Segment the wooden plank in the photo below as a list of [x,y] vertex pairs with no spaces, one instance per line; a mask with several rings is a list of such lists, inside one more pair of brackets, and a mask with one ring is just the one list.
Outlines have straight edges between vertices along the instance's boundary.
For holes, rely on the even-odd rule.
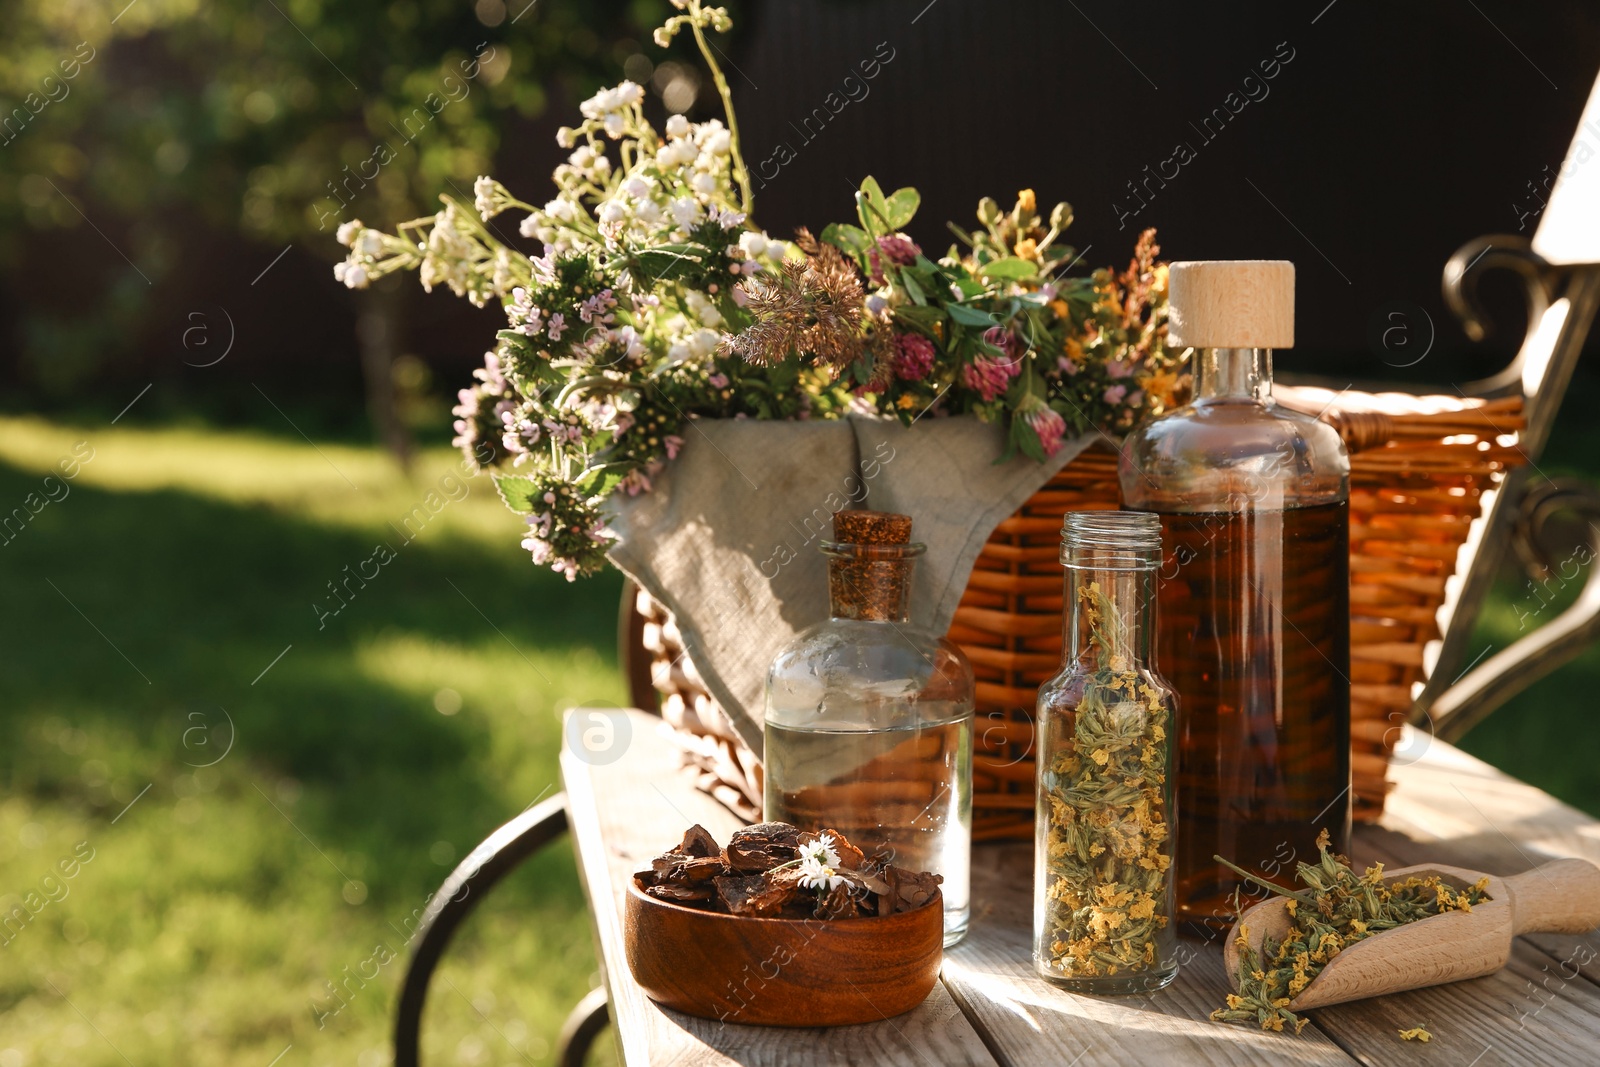
[[591,907],[616,1036],[625,1064],[782,1066],[809,1064],[912,1065],[994,1065],[994,1059],[942,985],[916,1010],[880,1023],[839,1028],[781,1029],[727,1025],[661,1009],[647,999],[633,982],[624,957],[621,927],[622,903],[630,876],[679,839],[689,824],[699,822],[724,843],[740,821],[718,803],[693,788],[691,773],[679,767],[677,754],[660,719],[635,710],[574,709],[584,727],[596,726],[598,740],[610,726],[610,740],[603,751],[588,757],[564,747],[561,760],[574,844]]
[[1298,1038],[1209,1022],[1209,1011],[1222,1006],[1227,992],[1219,942],[1183,941],[1180,974],[1169,988],[1150,995],[1096,998],[1070,994],[1038,977],[1031,959],[1032,847],[1023,843],[976,846],[973,867],[974,915],[968,939],[946,953],[944,981],[1004,1064],[1054,1064],[1060,1067],[1126,1067],[1130,1064],[1187,1065],[1243,1065],[1328,1064],[1349,1067],[1353,1059],[1312,1026]]

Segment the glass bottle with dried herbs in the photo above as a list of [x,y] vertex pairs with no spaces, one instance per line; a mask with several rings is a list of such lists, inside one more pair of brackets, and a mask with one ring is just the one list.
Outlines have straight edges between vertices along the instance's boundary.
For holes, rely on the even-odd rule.
[[1173,904],[1173,693],[1151,662],[1155,619],[1154,577],[1162,555],[1159,517],[1143,512],[1077,512],[1065,516],[1061,557],[1065,570],[1063,667],[1039,690],[1034,955],[1040,974],[1054,982],[1085,993],[1135,993],[1162,988],[1174,978],[1177,968]]

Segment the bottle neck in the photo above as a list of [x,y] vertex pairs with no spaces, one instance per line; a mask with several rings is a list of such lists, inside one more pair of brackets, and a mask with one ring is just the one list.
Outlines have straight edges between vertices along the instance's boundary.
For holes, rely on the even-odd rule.
[[914,560],[910,558],[890,559],[842,558],[836,556],[828,561],[830,616],[836,619],[905,623],[909,618],[909,597]]
[[1194,398],[1196,402],[1211,400],[1248,400],[1263,403],[1270,399],[1272,388],[1272,350],[1252,348],[1203,348],[1196,350],[1194,358]]
[[1066,567],[1064,594],[1064,663],[1076,663],[1090,670],[1105,668],[1119,672],[1149,667],[1154,627],[1154,568],[1129,569],[1097,566],[1090,561]]

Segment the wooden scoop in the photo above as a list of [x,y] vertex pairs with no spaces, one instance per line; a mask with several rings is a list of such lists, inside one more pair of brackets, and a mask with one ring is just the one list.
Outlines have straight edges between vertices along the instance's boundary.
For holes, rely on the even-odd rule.
[[[1512,877],[1488,876],[1487,899],[1466,912],[1446,912],[1374,934],[1340,951],[1289,1005],[1296,1012],[1495,973],[1510,960],[1513,936],[1536,932],[1585,933],[1600,925],[1600,866],[1585,859],[1561,859]],[[1284,898],[1274,898],[1247,909],[1235,924],[1225,947],[1226,970],[1236,991],[1238,987],[1239,949],[1235,944],[1241,924],[1248,930],[1248,940],[1259,960],[1266,936],[1281,941],[1292,924]],[[1455,889],[1466,889],[1484,877],[1481,873],[1444,865],[1418,865],[1384,873],[1385,883],[1413,876],[1436,876]]]

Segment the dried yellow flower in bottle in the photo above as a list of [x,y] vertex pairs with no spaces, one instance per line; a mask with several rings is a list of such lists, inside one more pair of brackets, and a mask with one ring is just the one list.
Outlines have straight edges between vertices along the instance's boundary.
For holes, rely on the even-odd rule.
[[1172,909],[1172,694],[1150,663],[1154,609],[1153,577],[1160,558],[1160,527],[1154,516],[1130,512],[1086,512],[1066,516],[1062,560],[1066,567],[1064,664],[1061,672],[1040,688],[1039,703],[1035,961],[1042,976],[1082,992],[1127,992],[1157,989],[1170,982],[1177,969]]

